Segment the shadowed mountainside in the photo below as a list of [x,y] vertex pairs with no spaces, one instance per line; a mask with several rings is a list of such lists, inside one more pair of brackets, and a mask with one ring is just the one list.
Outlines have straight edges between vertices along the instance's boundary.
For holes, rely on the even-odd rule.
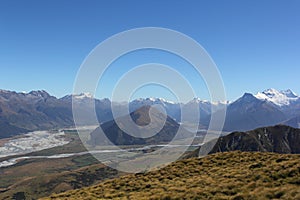
[[[261,128],[246,132],[234,132],[228,135],[219,138],[213,149],[212,149],[210,153],[233,151],[239,150],[242,151],[249,151],[272,152],[288,154],[300,154],[300,129],[296,129],[288,126],[282,125],[278,125],[276,126]],[[211,144],[209,143],[200,148],[205,148]]]
[[[154,144],[158,144],[171,141],[174,138],[179,128],[179,124],[170,117],[165,115],[156,109],[152,109],[153,113],[151,120],[150,119],[149,113],[151,106],[144,106],[129,114],[132,120],[136,124],[140,126],[147,126],[151,122],[153,127],[149,130],[156,129],[163,120],[166,119],[165,123],[162,128],[158,133],[151,137],[142,138],[140,137],[135,137],[128,134],[121,129],[118,125],[115,120],[114,120],[101,124],[101,127],[105,135],[101,134],[99,127],[91,133],[91,138],[88,144],[95,145],[101,145],[107,143],[107,139],[116,145],[131,145]],[[184,134],[175,137],[179,138],[178,139],[186,137],[192,134],[185,130]]]

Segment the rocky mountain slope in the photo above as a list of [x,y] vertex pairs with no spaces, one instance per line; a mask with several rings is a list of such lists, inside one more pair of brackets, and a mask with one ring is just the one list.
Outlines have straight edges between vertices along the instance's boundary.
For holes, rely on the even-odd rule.
[[[242,132],[234,132],[226,136],[219,138],[214,147],[210,153],[233,151],[239,150],[242,151],[250,151],[269,152],[273,152],[287,154],[300,154],[300,129],[296,129],[288,126],[282,125],[277,125],[277,126],[261,128],[252,131]],[[200,148],[205,148],[205,144],[204,146]]]

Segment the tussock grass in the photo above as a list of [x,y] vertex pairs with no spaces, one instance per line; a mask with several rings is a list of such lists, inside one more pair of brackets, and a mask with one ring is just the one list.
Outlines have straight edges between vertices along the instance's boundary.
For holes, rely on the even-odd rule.
[[135,199],[141,200],[144,199],[224,199],[240,200],[247,199],[251,200],[262,199],[287,199],[300,200],[300,155],[285,155],[270,153],[259,153],[241,152],[237,151],[210,155],[204,158],[194,158],[178,161],[160,170],[141,174],[136,174],[128,175],[115,179],[106,181],[98,185],[81,189],[58,194],[54,194],[50,197],[45,199]]

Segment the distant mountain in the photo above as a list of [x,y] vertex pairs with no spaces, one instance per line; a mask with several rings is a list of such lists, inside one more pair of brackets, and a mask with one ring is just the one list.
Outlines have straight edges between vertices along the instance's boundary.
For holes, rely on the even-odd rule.
[[297,95],[292,91],[290,89],[286,90],[278,91],[274,89],[269,89],[255,95],[256,98],[270,102],[271,102],[277,106],[277,108],[285,114],[287,118],[292,118],[296,116],[300,115],[300,96]]
[[[77,125],[94,125],[103,122],[109,121],[113,119],[113,117],[111,109],[111,103],[112,103],[109,99],[105,98],[100,100],[99,99],[95,99],[91,94],[87,93],[82,93],[80,94],[68,95],[59,99],[62,101],[68,105],[69,105],[71,109],[76,109],[80,114],[80,118],[77,118],[76,121]],[[96,111],[97,119],[93,118],[94,111]]]
[[282,123],[282,124],[293,127],[298,128],[300,128],[300,115],[298,116],[297,116],[283,122]]
[[260,127],[274,125],[281,122],[286,119],[285,114],[280,110],[277,107],[274,103],[256,98],[255,96],[249,93],[245,93],[241,98],[232,103],[227,107],[227,111],[225,123],[224,128],[225,131],[240,131],[249,130]]
[[226,122],[225,120],[224,130],[229,131],[244,131],[254,129],[260,127],[269,126],[279,124],[285,124],[297,128],[299,127],[300,105],[300,97],[290,90],[286,90],[278,91],[274,89],[269,89],[255,95],[249,93],[245,93],[242,97],[232,103],[228,105],[227,109]]
[[71,102],[72,100],[72,99],[78,102],[82,102],[87,101],[94,100],[94,98],[92,94],[88,93],[83,93],[79,94],[67,95],[61,98],[61,100],[67,102]]
[[27,93],[18,93],[4,90],[0,90],[0,124],[3,124],[0,127],[1,137],[8,137],[16,134],[23,133],[29,131],[43,129],[49,129],[67,126],[69,126],[73,124],[71,107],[58,99],[50,95],[45,91],[34,91]]
[[[215,112],[219,110],[222,106],[226,106],[230,103],[229,101],[223,102],[215,102],[213,103],[209,101],[198,99],[200,98],[195,98],[185,104],[181,103],[177,103],[160,98],[147,98],[143,99],[141,98],[133,101],[129,103],[129,107],[131,112],[143,106],[148,105],[150,106],[155,105],[159,105],[163,107],[166,111],[167,115],[169,116],[178,122],[182,122],[181,115],[181,108],[185,110],[188,114],[189,111],[193,112],[195,109],[199,109],[200,119],[200,125],[202,125],[202,127],[208,127],[209,123],[209,119],[213,111]],[[193,119],[187,117],[184,122],[189,122],[193,121]]]
[[[219,138],[213,149],[212,149],[210,153],[222,152],[239,150],[242,151],[251,151],[268,152],[272,152],[290,154],[300,154],[300,129],[296,129],[288,126],[282,125],[278,125],[276,126],[261,128],[259,128],[252,131],[242,132],[234,132],[226,136]],[[205,148],[207,144],[200,148]]]
[[167,115],[179,122],[180,120],[180,108],[181,104],[170,101],[168,101],[162,98],[140,98],[135,100],[134,100],[129,103],[129,108],[130,112],[132,112],[144,106],[148,106],[159,105],[163,107],[166,111]]
[[[297,116],[300,116],[300,97],[298,96],[290,90],[278,91],[274,89],[269,89],[255,95],[250,93],[246,93],[241,97],[235,101],[231,102],[217,103],[218,104],[196,99],[183,106],[192,105],[190,109],[196,108],[195,106],[199,105],[201,118],[200,123],[203,127],[208,127],[210,120],[211,114],[212,114],[211,110],[215,110],[215,112],[219,112],[218,107],[222,105],[227,107],[226,117],[223,131],[245,131],[250,130],[261,127],[274,125],[279,124],[286,124],[291,126],[297,128],[299,127],[297,121],[296,123]],[[295,123],[288,123],[289,120]]]
[[[191,114],[195,109],[199,109],[200,115],[199,117],[200,121],[200,127],[207,128],[209,125],[211,115],[213,112],[217,112],[221,110],[219,109],[226,108],[230,103],[229,101],[223,102],[211,102],[206,100],[202,100],[198,98],[194,98],[194,99],[183,105],[183,109],[185,109],[188,113],[190,110]],[[193,121],[193,119],[189,118],[187,118],[186,121],[187,122]]]
[[[143,138],[137,137],[132,136],[123,131],[118,125],[115,120],[114,120],[101,124],[101,128],[106,136],[113,144],[118,145],[130,145],[153,144],[158,144],[162,143],[169,142],[173,139],[177,132],[179,128],[179,124],[174,120],[168,116],[166,116],[158,110],[154,109],[153,108],[154,112],[152,117],[150,121],[149,113],[150,106],[144,106],[129,114],[135,124],[142,126],[146,126],[151,122],[153,129],[155,130],[159,124],[164,119],[166,119],[165,123],[162,129],[152,137],[147,137]],[[94,145],[102,145],[108,142],[104,136],[100,133],[100,128],[98,128],[90,134],[90,139],[89,144]],[[179,138],[183,138],[191,135],[187,130],[184,135],[175,137]]]
[[268,101],[273,103],[278,106],[282,107],[283,106],[287,106],[291,104],[300,99],[300,97],[298,96],[289,89],[287,90],[278,91],[274,89],[269,89],[262,92],[254,96],[259,99]]

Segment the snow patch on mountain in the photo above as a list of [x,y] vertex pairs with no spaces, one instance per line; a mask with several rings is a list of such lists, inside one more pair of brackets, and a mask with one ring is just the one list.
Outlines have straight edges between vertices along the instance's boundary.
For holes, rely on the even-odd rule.
[[147,98],[139,98],[132,101],[132,103],[136,103],[134,102],[139,103],[146,102],[150,103],[148,102],[155,103],[162,103],[162,104],[166,103],[171,104],[176,104],[175,102],[167,100],[163,98],[158,98],[151,97]]
[[61,100],[66,101],[72,101],[73,98],[73,100],[77,100],[79,101],[89,99],[87,100],[94,99],[93,95],[91,93],[85,92],[87,93],[83,93],[77,94],[67,95],[61,98]]
[[86,92],[86,93],[77,94],[73,95],[73,98],[79,99],[92,98],[93,98],[93,95],[90,93]]
[[300,97],[298,96],[293,92],[289,89],[287,90],[278,91],[274,89],[269,89],[262,92],[260,92],[255,95],[255,97],[261,100],[265,100],[273,103],[281,107],[282,106],[287,106],[291,104],[292,102],[300,99]]
[[224,105],[227,105],[231,103],[231,102],[227,100],[223,101],[214,101],[204,100],[198,97],[195,97],[194,99],[187,103],[205,104],[211,105],[215,106]]

